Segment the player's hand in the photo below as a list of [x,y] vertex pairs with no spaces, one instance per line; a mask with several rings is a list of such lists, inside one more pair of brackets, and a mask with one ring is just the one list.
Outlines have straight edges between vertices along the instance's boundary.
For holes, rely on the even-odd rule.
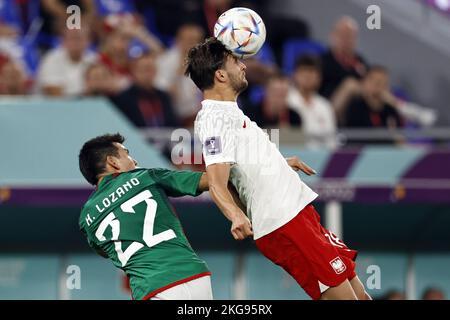
[[242,213],[238,215],[232,220],[231,232],[235,240],[242,240],[249,236],[253,236],[253,233],[250,220],[248,218],[245,214]]
[[286,158],[286,160],[289,165],[293,170],[298,171],[300,170],[306,174],[310,176],[316,174],[317,172],[302,161],[297,157],[295,155],[294,157]]

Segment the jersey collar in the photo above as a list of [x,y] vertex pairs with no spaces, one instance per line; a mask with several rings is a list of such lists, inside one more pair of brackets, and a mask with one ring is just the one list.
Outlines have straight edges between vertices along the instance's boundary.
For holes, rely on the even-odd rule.
[[114,174],[110,174],[106,176],[104,176],[100,183],[96,186],[96,190],[99,190],[99,188],[108,182],[121,174],[122,173],[112,173]]
[[238,105],[236,101],[226,101],[218,100],[206,99],[201,102],[202,106],[202,107],[215,106],[219,106],[217,105],[224,106],[235,106],[237,107]]

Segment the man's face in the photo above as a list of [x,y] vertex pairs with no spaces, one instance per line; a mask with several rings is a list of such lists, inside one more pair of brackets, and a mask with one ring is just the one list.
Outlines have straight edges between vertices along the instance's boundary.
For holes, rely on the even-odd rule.
[[230,87],[238,94],[245,90],[248,86],[248,82],[245,76],[245,72],[246,68],[245,64],[243,63],[237,58],[231,55],[229,55],[225,64],[225,70],[228,74]]
[[109,54],[120,56],[128,56],[128,49],[130,41],[130,38],[126,35],[119,31],[114,31],[107,37],[106,44],[106,50],[107,50]]
[[156,63],[154,57],[150,56],[145,56],[147,57],[138,58],[135,62],[132,68],[132,72],[134,79],[135,83],[141,87],[146,88],[152,88],[154,80],[156,73]]
[[286,105],[286,101],[289,89],[289,81],[286,79],[273,79],[269,81],[266,87],[266,95],[265,100],[274,108],[278,110],[283,110]]
[[294,80],[297,86],[303,90],[312,92],[317,91],[320,85],[321,81],[321,76],[320,71],[313,67],[300,67],[295,71],[294,76]]
[[384,92],[389,89],[389,79],[388,75],[384,72],[378,71],[371,71],[366,77],[363,81],[363,90],[365,94],[374,98],[381,98]]
[[70,30],[65,31],[63,40],[65,48],[66,48],[71,58],[76,59],[80,59],[87,48],[89,44],[89,39],[88,30],[78,29]]
[[112,74],[104,65],[100,64],[92,68],[86,75],[85,83],[86,87],[90,92],[94,93],[98,93],[100,94],[111,87]]
[[340,51],[344,53],[350,54],[354,52],[356,48],[357,41],[358,35],[358,27],[356,23],[352,20],[347,18],[343,18],[336,24],[333,30],[332,35],[333,46]]
[[136,169],[137,163],[137,161],[132,158],[129,154],[129,152],[127,148],[121,144],[119,143],[114,143],[118,151],[118,156],[113,160],[115,160],[115,164],[119,169],[120,172],[125,172],[130,171]]

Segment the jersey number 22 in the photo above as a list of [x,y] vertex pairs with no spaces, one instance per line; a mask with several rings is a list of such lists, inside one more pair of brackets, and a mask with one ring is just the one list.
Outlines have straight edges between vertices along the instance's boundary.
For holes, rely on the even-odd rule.
[[[176,238],[175,232],[171,229],[162,232],[155,235],[153,234],[154,224],[157,208],[157,202],[152,197],[150,190],[145,190],[123,203],[120,207],[123,212],[132,214],[136,212],[132,208],[144,200],[147,206],[144,220],[143,233],[143,240],[148,247],[152,247],[161,242]],[[122,242],[118,240],[120,232],[120,223],[113,212],[110,212],[104,219],[99,226],[95,234],[99,241],[106,241],[104,234],[109,225],[112,229],[112,239],[115,245],[115,250],[123,268],[134,253],[135,253],[145,245],[135,241],[130,244],[124,252],[122,249]]]

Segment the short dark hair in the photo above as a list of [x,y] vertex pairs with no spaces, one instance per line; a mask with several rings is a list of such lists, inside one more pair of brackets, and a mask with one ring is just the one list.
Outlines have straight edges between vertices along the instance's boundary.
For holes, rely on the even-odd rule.
[[215,38],[211,37],[190,49],[187,56],[185,75],[190,77],[196,85],[201,91],[212,88],[214,84],[214,77],[217,70],[223,67],[228,56],[231,55],[231,51],[226,48],[225,45]]
[[295,64],[295,70],[297,70],[300,68],[313,68],[320,72],[322,69],[322,64],[320,59],[316,56],[306,54],[308,55],[303,55],[297,58]]
[[118,150],[114,143],[122,143],[126,140],[121,134],[118,133],[114,134],[107,134],[95,137],[86,142],[82,147],[79,154],[79,168],[85,179],[92,185],[96,185],[98,181],[98,175],[104,172],[107,156],[118,156]]

